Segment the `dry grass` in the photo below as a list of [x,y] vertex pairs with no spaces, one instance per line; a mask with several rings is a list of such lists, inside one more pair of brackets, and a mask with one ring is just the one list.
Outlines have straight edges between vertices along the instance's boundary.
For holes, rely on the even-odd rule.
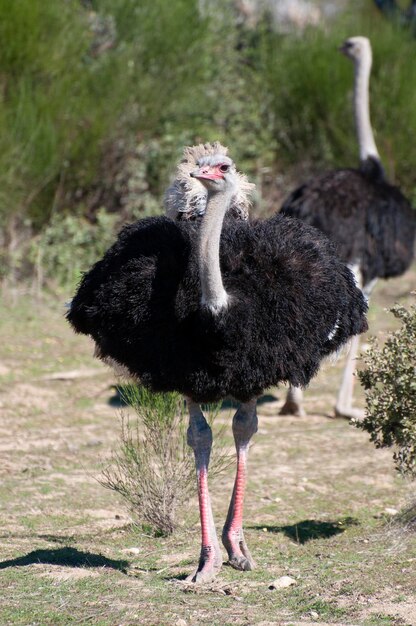
[[[135,530],[121,500],[93,479],[120,436],[111,373],[91,358],[91,347],[85,338],[74,336],[65,324],[61,304],[47,299],[40,303],[23,297],[1,304],[0,349],[0,523],[0,624],[22,625],[93,624],[99,626],[140,624],[157,625],[252,625],[327,624],[401,626],[416,624],[416,538],[411,532],[395,534],[385,523],[390,514],[386,509],[401,509],[415,490],[396,475],[389,450],[375,450],[365,434],[341,420],[328,419],[343,362],[331,368],[328,364],[305,395],[309,418],[277,417],[285,393],[276,389],[259,404],[260,427],[250,453],[249,480],[246,508],[246,537],[259,568],[246,574],[224,567],[215,583],[204,588],[184,586],[182,579],[192,569],[200,549],[196,502],[192,508],[194,513],[171,538],[155,538]],[[399,280],[377,286],[370,315],[372,333],[383,335],[396,321],[382,309],[397,300],[405,304],[415,281],[415,270]],[[219,529],[224,521],[233,480],[232,467],[215,480],[212,488],[214,512]],[[291,575],[298,584],[280,591],[269,591],[270,582],[282,575]],[[223,409],[219,421],[226,426],[231,445],[230,409]],[[73,372],[57,379],[50,376],[56,372]]]

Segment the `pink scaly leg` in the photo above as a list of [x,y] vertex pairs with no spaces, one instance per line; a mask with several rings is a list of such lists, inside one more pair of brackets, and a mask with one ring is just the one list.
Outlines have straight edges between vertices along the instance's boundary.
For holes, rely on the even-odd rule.
[[186,579],[192,582],[208,582],[213,579],[222,566],[222,557],[216,532],[208,488],[208,468],[212,443],[212,432],[198,404],[188,398],[187,402],[190,414],[189,428],[187,433],[188,443],[194,450],[196,468],[201,527],[201,552],[198,566],[195,572]]
[[230,565],[236,569],[243,570],[253,570],[255,565],[245,541],[242,527],[244,498],[247,470],[247,456],[250,439],[257,430],[256,399],[253,399],[241,405],[234,416],[233,421],[233,432],[237,454],[237,469],[233,492],[226,521],[222,533],[222,541],[228,553]]

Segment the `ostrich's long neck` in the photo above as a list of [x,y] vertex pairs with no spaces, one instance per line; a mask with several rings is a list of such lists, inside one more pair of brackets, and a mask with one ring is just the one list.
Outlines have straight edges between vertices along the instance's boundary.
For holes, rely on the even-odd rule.
[[370,50],[366,51],[355,65],[354,105],[354,109],[356,125],[360,154],[360,160],[364,161],[369,157],[374,157],[380,160],[373,133],[370,120],[369,101],[369,81],[372,61]]
[[200,228],[199,251],[199,267],[202,295],[201,304],[216,313],[227,306],[228,296],[223,284],[220,266],[220,257],[219,253],[220,245],[220,239],[224,217],[233,195],[233,189],[229,192],[222,192],[209,193],[204,217]]

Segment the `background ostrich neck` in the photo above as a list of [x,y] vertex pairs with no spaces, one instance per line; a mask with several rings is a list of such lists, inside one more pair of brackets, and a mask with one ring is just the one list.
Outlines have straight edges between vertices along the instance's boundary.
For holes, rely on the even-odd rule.
[[355,117],[361,162],[372,156],[379,160],[379,156],[374,138],[370,120],[369,101],[369,82],[371,66],[371,55],[368,51],[355,64],[354,106]]
[[200,229],[199,250],[199,266],[202,295],[201,301],[203,305],[209,308],[215,313],[227,306],[228,297],[223,285],[220,266],[220,257],[219,253],[220,243],[220,239],[224,217],[229,206],[235,189],[228,191],[223,191],[213,192],[209,191],[205,213]]

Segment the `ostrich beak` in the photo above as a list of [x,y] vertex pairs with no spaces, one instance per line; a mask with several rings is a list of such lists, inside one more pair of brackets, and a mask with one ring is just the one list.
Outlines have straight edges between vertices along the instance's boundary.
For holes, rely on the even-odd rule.
[[342,53],[343,54],[348,56],[348,53],[350,46],[347,40],[342,45],[338,47],[338,51]]
[[190,173],[190,176],[197,179],[214,180],[221,178],[223,177],[217,173],[211,168],[205,166],[195,170]]

